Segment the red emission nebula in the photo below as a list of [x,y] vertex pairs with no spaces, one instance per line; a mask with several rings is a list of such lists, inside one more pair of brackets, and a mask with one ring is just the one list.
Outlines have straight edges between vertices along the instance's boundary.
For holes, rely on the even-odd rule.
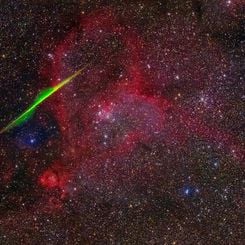
[[[233,189],[233,185],[242,186],[236,175],[241,178],[244,161],[243,134],[237,131],[242,113],[232,113],[236,110],[241,110],[241,103],[232,97],[229,87],[239,77],[232,71],[238,67],[232,63],[230,54],[224,50],[226,46],[213,37],[213,32],[228,32],[231,27],[225,24],[221,28],[218,21],[210,28],[213,18],[222,19],[224,15],[235,21],[241,1],[221,1],[225,10],[221,15],[214,16],[207,1],[186,1],[192,7],[202,3],[205,7],[198,11],[184,7],[174,11],[170,3],[163,6],[157,0],[155,5],[147,1],[127,7],[125,3],[105,5],[79,12],[78,18],[49,46],[45,35],[40,42],[43,48],[37,68],[40,78],[39,88],[44,89],[43,81],[48,81],[48,87],[53,87],[82,68],[83,70],[77,77],[54,94],[41,105],[32,121],[27,123],[23,128],[17,129],[17,147],[21,148],[20,155],[26,172],[16,176],[16,168],[12,162],[10,151],[3,162],[4,177],[0,177],[0,183],[4,186],[11,186],[11,181],[26,178],[30,194],[8,194],[6,203],[19,203],[23,214],[13,216],[6,214],[0,221],[0,234],[23,219],[32,232],[37,234],[35,238],[25,237],[22,244],[88,244],[98,244],[155,244],[212,244],[215,238],[218,244],[222,244],[223,235],[229,233],[231,244],[237,239],[234,234],[240,229],[238,218],[242,209],[241,192]],[[26,147],[24,143],[32,125],[40,131],[48,128],[49,132],[47,114],[54,121],[58,136],[51,137],[48,133],[46,143],[38,147]],[[227,230],[222,230],[225,222],[230,223],[233,230],[232,234]],[[29,142],[32,146],[46,134],[42,133]],[[20,204],[23,200],[27,200],[25,206]],[[227,218],[221,222],[222,215]],[[47,230],[42,234],[43,226]]]
[[[162,141],[175,151],[187,142],[190,135],[195,135],[224,150],[238,161],[242,161],[242,150],[237,139],[222,130],[213,123],[208,123],[200,117],[192,113],[190,106],[181,107],[176,100],[180,94],[170,97],[159,91],[171,89],[172,79],[179,80],[179,74],[174,77],[167,76],[176,72],[173,65],[177,66],[179,60],[187,60],[186,67],[178,67],[180,76],[189,70],[192,81],[191,85],[197,90],[203,90],[211,81],[207,80],[207,73],[215,72],[216,62],[221,59],[221,65],[225,66],[225,59],[216,45],[208,42],[208,44],[184,30],[185,26],[177,16],[173,16],[174,20],[172,29],[163,29],[158,37],[151,36],[150,40],[144,40],[136,28],[131,27],[127,21],[120,18],[112,8],[104,8],[80,19],[80,25],[72,30],[58,46],[55,50],[50,73],[49,66],[49,74],[53,85],[57,85],[63,78],[83,67],[88,66],[85,72],[64,89],[54,101],[51,100],[53,111],[62,132],[62,158],[42,174],[40,178],[41,185],[48,188],[59,188],[63,195],[75,195],[77,188],[70,187],[77,184],[78,179],[86,179],[86,185],[90,188],[112,193],[116,197],[119,188],[127,190],[129,185],[134,185],[139,172],[149,173],[149,182],[153,166],[144,166],[139,170],[137,166],[127,165],[123,161],[134,161],[133,156],[139,145]],[[175,28],[182,31],[187,37],[183,43],[171,38]],[[195,52],[203,52],[203,60],[195,60]],[[180,47],[176,53],[169,52],[177,42]],[[169,68],[162,67],[160,62],[170,62]],[[212,60],[206,61],[207,52],[212,56]],[[200,47],[200,42],[208,46]],[[161,57],[162,53],[166,57]],[[193,29],[197,28],[194,24]],[[106,168],[106,172],[102,170]]]

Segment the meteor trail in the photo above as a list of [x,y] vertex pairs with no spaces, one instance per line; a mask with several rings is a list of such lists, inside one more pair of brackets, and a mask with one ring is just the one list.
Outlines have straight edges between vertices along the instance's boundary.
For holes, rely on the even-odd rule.
[[5,127],[0,131],[0,135],[1,134],[15,127],[20,125],[30,119],[31,117],[34,113],[37,107],[48,98],[67,84],[69,83],[79,75],[88,65],[86,65],[86,66],[76,72],[72,75],[65,79],[60,83],[53,87],[47,88],[41,91],[38,95],[34,101],[21,115],[11,122]]

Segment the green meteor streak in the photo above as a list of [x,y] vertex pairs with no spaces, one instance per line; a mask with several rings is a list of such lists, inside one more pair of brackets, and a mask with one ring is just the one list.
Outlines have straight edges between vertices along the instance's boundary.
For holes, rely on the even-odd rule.
[[1,134],[13,128],[22,124],[31,118],[35,111],[37,107],[49,97],[59,90],[78,76],[87,66],[86,64],[86,66],[79,70],[69,77],[65,79],[60,83],[53,87],[47,88],[41,91],[36,98],[30,107],[27,108],[21,115],[11,122],[4,128],[0,131],[0,135]]

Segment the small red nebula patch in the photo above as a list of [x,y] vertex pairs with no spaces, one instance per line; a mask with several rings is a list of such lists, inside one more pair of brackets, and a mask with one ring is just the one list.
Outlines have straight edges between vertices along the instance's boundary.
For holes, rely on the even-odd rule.
[[62,189],[64,189],[69,177],[69,175],[67,171],[66,172],[63,165],[58,163],[54,163],[51,167],[44,171],[40,176],[38,181],[41,186],[50,189],[56,188],[64,190]]
[[59,187],[59,178],[57,174],[57,173],[53,172],[55,171],[51,169],[49,169],[45,171],[40,177],[39,181],[42,186],[48,188],[52,188]]

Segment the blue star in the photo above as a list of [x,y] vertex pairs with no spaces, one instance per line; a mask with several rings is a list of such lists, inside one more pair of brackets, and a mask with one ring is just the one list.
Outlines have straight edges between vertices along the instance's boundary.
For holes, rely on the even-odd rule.
[[218,158],[214,158],[210,160],[211,164],[211,167],[214,169],[218,169],[220,165],[220,162]]
[[196,197],[200,192],[200,191],[197,187],[191,186],[184,186],[181,190],[181,195],[185,197],[191,197],[189,198],[193,197]]
[[29,126],[31,127],[26,127],[21,129],[17,134],[15,138],[18,145],[22,148],[37,148],[43,144],[47,138],[47,135],[45,135],[45,129],[41,127],[37,126]]
[[34,120],[34,121],[28,123],[18,128],[13,132],[12,137],[19,148],[23,148],[34,149],[34,150],[40,147],[51,137],[55,135],[57,131],[48,125],[44,127],[43,125]]

